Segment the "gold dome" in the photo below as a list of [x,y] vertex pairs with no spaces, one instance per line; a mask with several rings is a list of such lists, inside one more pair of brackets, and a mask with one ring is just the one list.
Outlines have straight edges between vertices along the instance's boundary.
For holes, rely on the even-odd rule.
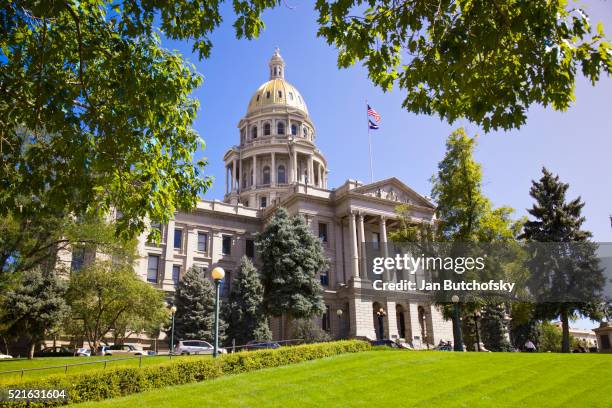
[[285,63],[277,47],[269,63],[270,74],[269,81],[260,86],[250,100],[247,111],[247,115],[269,108],[284,109],[288,111],[301,111],[308,117],[308,111],[304,100],[299,91],[284,79],[285,69]]
[[247,115],[254,113],[267,108],[277,108],[289,110],[297,110],[302,111],[307,117],[308,113],[308,109],[302,96],[296,88],[282,78],[275,78],[261,85],[250,100],[247,111]]

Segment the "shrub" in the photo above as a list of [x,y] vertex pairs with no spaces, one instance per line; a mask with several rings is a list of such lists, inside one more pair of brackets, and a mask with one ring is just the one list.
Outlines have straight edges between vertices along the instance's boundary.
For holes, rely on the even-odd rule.
[[[243,373],[266,368],[277,367],[341,354],[366,351],[372,348],[369,343],[355,340],[310,344],[271,350],[248,351],[225,355],[215,359],[206,359],[171,361],[155,366],[149,366],[141,369],[131,368],[119,368],[91,373],[49,377],[27,382],[18,383],[19,389],[67,389],[70,403],[102,400],[132,394],[163,387],[203,381],[226,375]],[[64,405],[60,400],[36,403],[14,403],[12,407],[44,407]],[[1,385],[0,396],[3,388],[11,388],[11,385]]]
[[330,337],[328,333],[323,330],[311,320],[307,319],[298,319],[293,321],[292,328],[293,338],[297,339],[301,339],[308,343],[315,343],[329,341]]

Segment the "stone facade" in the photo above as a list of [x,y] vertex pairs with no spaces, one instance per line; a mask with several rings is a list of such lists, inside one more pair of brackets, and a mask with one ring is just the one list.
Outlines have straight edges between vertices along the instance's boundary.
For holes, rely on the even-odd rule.
[[[226,167],[226,192],[223,201],[201,201],[191,212],[179,212],[168,225],[151,227],[161,229],[161,243],[156,245],[145,242],[148,232],[141,236],[139,250],[142,256],[136,268],[143,278],[171,294],[177,282],[188,268],[197,267],[207,274],[216,266],[222,266],[228,274],[222,286],[222,296],[227,295],[243,255],[251,256],[259,264],[253,247],[256,234],[262,230],[278,206],[284,207],[292,214],[302,214],[315,234],[320,237],[330,262],[329,270],[320,272],[327,312],[318,322],[335,338],[375,338],[378,321],[375,312],[381,308],[387,313],[384,319],[385,338],[394,339],[403,338],[417,347],[425,347],[452,338],[451,323],[443,320],[439,311],[425,294],[400,292],[394,293],[375,291],[367,277],[364,248],[366,242],[387,243],[387,231],[397,227],[395,207],[402,203],[410,205],[410,214],[416,222],[434,222],[434,206],[399,180],[392,178],[368,184],[350,179],[335,189],[328,189],[328,163],[315,143],[317,135],[303,98],[296,88],[285,81],[285,64],[277,50],[269,63],[270,79],[255,92],[249,103],[246,115],[238,122],[239,144],[230,148],[224,156]],[[270,324],[277,339],[283,338],[285,322],[275,318]]]

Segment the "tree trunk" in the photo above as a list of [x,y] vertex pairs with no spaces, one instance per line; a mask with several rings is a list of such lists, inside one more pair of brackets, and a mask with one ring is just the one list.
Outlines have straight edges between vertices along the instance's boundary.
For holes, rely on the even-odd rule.
[[562,353],[570,353],[570,346],[569,323],[569,313],[565,309],[561,311],[562,333]]
[[28,359],[30,360],[34,358],[34,354],[36,345],[36,341],[33,340],[29,345],[28,355]]

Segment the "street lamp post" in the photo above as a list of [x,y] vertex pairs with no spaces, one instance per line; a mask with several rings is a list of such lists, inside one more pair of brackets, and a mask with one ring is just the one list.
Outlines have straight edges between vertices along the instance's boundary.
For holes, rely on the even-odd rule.
[[170,309],[172,317],[171,337],[171,354],[174,354],[174,338],[175,318],[175,314],[177,310],[176,306],[173,305]]
[[336,312],[338,319],[338,331],[340,338],[343,338],[341,318],[343,314],[343,310],[339,308]]
[[459,296],[454,295],[450,298],[454,304],[453,333],[454,331],[454,351],[463,351],[463,347],[460,320]]
[[225,273],[224,269],[220,267],[215,267],[212,271],[212,276],[215,286],[215,312],[214,335],[214,342],[213,357],[218,357],[219,341],[219,305],[220,301],[219,296],[219,287],[222,280],[224,279]]
[[480,339],[478,322],[481,315],[479,310],[476,310],[474,313],[475,328],[476,334],[476,345],[477,345],[476,349],[479,353],[481,351],[480,344]]

